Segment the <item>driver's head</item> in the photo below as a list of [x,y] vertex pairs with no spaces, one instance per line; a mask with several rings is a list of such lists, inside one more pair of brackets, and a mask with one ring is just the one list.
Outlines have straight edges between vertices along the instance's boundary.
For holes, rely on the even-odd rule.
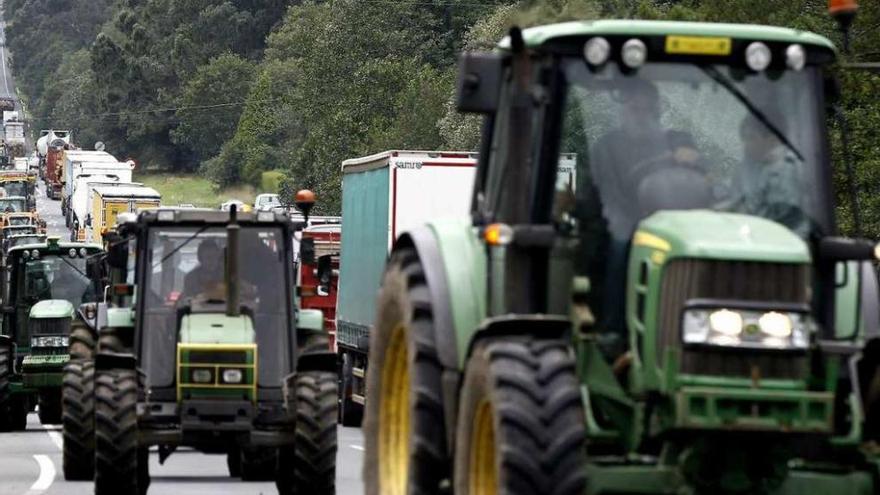
[[197,255],[200,266],[213,267],[221,265],[222,251],[214,240],[209,239],[201,242],[198,247]]
[[621,127],[630,134],[640,135],[653,131],[660,128],[660,103],[659,92],[655,85],[643,79],[630,79],[621,88],[619,96],[621,100]]

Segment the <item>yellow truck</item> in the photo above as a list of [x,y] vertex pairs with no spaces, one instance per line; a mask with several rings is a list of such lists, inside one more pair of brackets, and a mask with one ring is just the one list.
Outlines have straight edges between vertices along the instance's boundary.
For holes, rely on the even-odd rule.
[[125,212],[136,212],[148,209],[154,209],[160,206],[161,196],[155,189],[137,184],[130,185],[100,186],[93,189],[91,208],[83,228],[78,229],[75,234],[78,241],[100,243],[102,239],[102,234],[116,226],[116,219],[119,214]]

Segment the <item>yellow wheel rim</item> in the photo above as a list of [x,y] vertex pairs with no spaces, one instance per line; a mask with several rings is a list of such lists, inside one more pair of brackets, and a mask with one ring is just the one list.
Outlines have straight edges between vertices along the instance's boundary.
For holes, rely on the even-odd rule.
[[384,495],[405,495],[407,490],[407,482],[409,467],[410,410],[409,405],[410,385],[406,333],[405,326],[399,325],[392,333],[383,365],[379,412],[379,460],[379,480],[380,492]]
[[498,480],[495,453],[495,435],[491,404],[485,398],[479,405],[475,414],[471,439],[468,484],[468,495],[496,495],[498,491]]

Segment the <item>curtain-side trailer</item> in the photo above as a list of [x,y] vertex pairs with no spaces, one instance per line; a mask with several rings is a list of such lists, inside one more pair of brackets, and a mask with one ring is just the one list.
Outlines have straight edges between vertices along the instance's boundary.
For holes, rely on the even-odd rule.
[[369,333],[375,317],[376,300],[387,255],[399,233],[422,224],[427,220],[448,217],[465,217],[469,214],[472,189],[476,170],[477,154],[468,152],[388,151],[343,162],[341,254],[337,309],[337,352],[340,376],[340,418],[344,425],[360,424],[364,402]]

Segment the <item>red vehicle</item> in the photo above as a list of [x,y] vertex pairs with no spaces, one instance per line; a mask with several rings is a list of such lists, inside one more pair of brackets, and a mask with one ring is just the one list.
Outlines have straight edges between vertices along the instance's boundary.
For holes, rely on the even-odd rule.
[[[301,241],[313,245],[312,249],[305,249],[301,258],[297,260],[298,266],[299,291],[300,301],[299,307],[303,309],[318,309],[323,312],[325,329],[329,332],[331,350],[336,353],[336,309],[341,239],[341,226],[337,217],[311,217],[309,226],[302,233]],[[300,253],[299,249],[294,252]]]
[[47,196],[51,199],[60,199],[62,186],[61,179],[61,160],[62,152],[70,146],[66,145],[59,147],[50,147],[47,152],[45,160],[46,165],[45,172],[46,190]]

